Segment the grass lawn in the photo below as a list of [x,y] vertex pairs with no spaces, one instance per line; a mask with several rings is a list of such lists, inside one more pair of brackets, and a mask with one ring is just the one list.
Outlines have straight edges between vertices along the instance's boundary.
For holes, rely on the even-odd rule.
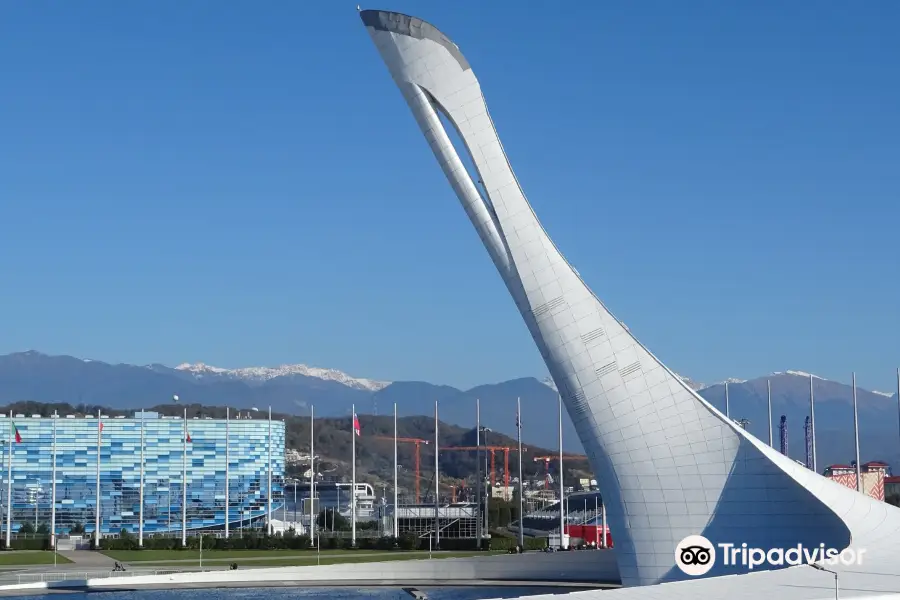
[[[48,551],[4,551],[0,553],[0,566],[22,566],[54,564],[54,556],[52,552]],[[60,555],[57,555],[56,560],[57,564],[68,563],[72,562]]]
[[[311,550],[203,550],[203,562],[211,565],[226,562],[236,562],[240,565],[243,559],[247,566],[277,566],[310,565],[316,564],[316,552]],[[109,550],[103,553],[113,559],[132,564],[141,563],[160,565],[185,565],[199,562],[199,552],[195,550]],[[381,550],[321,550],[321,564],[333,564],[337,562],[369,562],[379,560],[408,560],[428,557],[428,551],[406,552],[398,550],[389,551]],[[489,554],[486,552],[434,552],[436,558],[447,558]]]
[[[328,553],[322,552],[318,563],[315,552],[297,553],[292,556],[255,557],[242,563],[240,555],[227,559],[208,559],[204,551],[203,566],[221,566],[235,561],[243,568],[324,565],[352,563],[395,561],[422,559],[428,559],[428,552],[373,551],[332,551]],[[177,562],[165,561],[155,562],[141,562],[144,566],[161,567],[192,567],[199,566],[199,561],[195,555],[188,563],[183,561]],[[432,557],[436,559],[492,554],[498,553],[476,552],[435,552]]]

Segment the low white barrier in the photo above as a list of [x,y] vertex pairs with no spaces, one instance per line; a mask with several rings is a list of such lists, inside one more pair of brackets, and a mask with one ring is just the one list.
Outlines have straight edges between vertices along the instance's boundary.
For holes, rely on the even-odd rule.
[[249,568],[234,570],[135,572],[70,572],[22,574],[35,576],[42,581],[27,582],[22,580],[13,585],[0,585],[0,594],[38,593],[42,590],[111,590],[122,587],[130,589],[178,588],[257,587],[283,585],[438,585],[468,585],[486,581],[553,582],[597,584],[620,582],[613,549],[604,551],[532,552],[519,555],[476,556],[472,557],[353,563],[317,566],[264,568]]
[[[536,581],[578,583],[619,583],[619,576],[613,550],[599,551],[578,551],[547,553],[533,552],[523,554],[475,557],[356,563],[315,566],[248,569],[232,571],[210,571],[199,573],[177,573],[155,576],[136,576],[129,579],[128,586],[181,585],[185,587],[199,584],[203,587],[214,587],[217,583],[225,585],[278,583],[283,584],[333,582],[349,584],[366,583],[377,585],[405,585],[409,583],[492,581]],[[119,584],[113,579],[88,580],[88,586],[93,589],[114,588]]]

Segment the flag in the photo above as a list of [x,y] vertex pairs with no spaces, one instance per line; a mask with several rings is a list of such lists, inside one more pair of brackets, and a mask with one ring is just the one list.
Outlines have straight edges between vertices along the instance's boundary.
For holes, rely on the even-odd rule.
[[99,423],[99,430],[102,434],[103,428],[103,423],[101,420]]
[[186,432],[186,442],[188,443],[192,443],[192,439],[189,433],[190,432]]
[[15,442],[18,443],[22,443],[22,438],[20,433],[13,421],[12,426],[14,430]]
[[353,426],[354,432],[357,436],[361,436],[361,427],[357,416],[354,412],[353,419]]

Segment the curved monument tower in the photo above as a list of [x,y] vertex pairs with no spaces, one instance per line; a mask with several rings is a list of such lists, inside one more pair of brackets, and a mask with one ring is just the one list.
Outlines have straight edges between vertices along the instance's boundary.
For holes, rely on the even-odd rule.
[[[362,20],[514,300],[556,384],[598,478],[613,535],[623,584],[642,585],[689,578],[675,565],[676,544],[688,535],[702,535],[714,544],[727,543],[765,549],[821,546],[840,549],[896,534],[900,511],[825,479],[783,456],[737,426],[682,382],[629,332],[590,290],[557,249],[540,224],[517,181],[498,136],[474,72],[456,45],[430,23],[399,13],[364,10]],[[456,129],[476,168],[478,181],[472,180],[445,130],[441,115]],[[745,572],[747,567],[724,565],[720,559],[704,577]],[[604,248],[599,237],[600,250],[611,260],[616,260],[616,248]]]

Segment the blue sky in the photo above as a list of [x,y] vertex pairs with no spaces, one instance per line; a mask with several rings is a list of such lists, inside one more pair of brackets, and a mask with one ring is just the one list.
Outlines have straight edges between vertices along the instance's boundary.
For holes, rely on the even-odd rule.
[[[464,387],[528,375],[547,374],[520,317],[358,19],[354,3],[272,1],[36,2],[4,3],[0,17],[0,55],[5,56],[0,105],[0,353],[31,349],[129,363],[200,361],[227,367],[303,362],[373,378],[425,380]],[[794,368],[845,381],[855,369],[862,387],[893,390],[900,331],[900,80],[898,76],[900,3],[874,0],[866,3],[697,2],[571,3],[565,8],[531,9],[519,3],[398,1],[387,8],[422,16],[453,38],[473,65],[517,175],[549,233],[595,291],[659,357],[680,373],[707,382]]]

